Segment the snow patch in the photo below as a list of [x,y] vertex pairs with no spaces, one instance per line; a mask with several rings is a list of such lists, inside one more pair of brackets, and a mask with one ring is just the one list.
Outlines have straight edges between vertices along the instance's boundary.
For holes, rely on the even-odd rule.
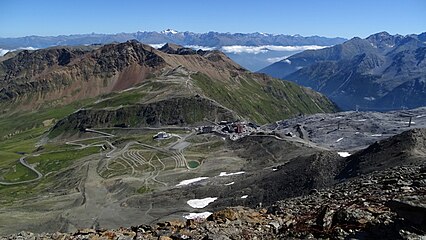
[[248,195],[245,195],[241,196],[241,199],[245,199],[249,196]]
[[381,134],[374,134],[370,136],[374,137],[381,137],[383,135]]
[[200,213],[190,213],[186,215],[183,215],[184,218],[189,219],[205,219],[211,215],[213,213],[209,212],[204,212]]
[[177,31],[172,29],[169,29],[161,31],[162,34],[176,34],[179,32]]
[[197,182],[207,179],[209,178],[207,177],[197,177],[199,178],[195,178],[181,181],[180,183],[175,186],[182,186],[191,184]]
[[238,175],[246,173],[244,171],[240,171],[240,172],[231,173],[223,172],[220,173],[219,176],[227,176]]
[[266,60],[271,63],[273,63],[281,61],[289,57],[287,56],[282,56],[284,57],[279,57],[267,58]]
[[5,55],[6,53],[10,51],[11,50],[3,49],[0,48],[0,57]]
[[338,152],[338,154],[342,157],[349,157],[351,154],[347,152]]
[[374,101],[375,99],[375,97],[364,97],[365,100],[370,101]]
[[291,64],[291,61],[289,59],[285,59],[281,61],[289,64]]
[[360,122],[364,122],[368,119],[358,119],[360,120],[356,120],[354,121]]
[[193,208],[203,208],[207,206],[211,203],[218,199],[217,197],[207,197],[209,198],[197,199],[192,199],[187,201],[187,204]]
[[342,139],[343,141],[343,137],[338,139],[337,138],[336,143],[341,141]]
[[234,184],[236,182],[231,182],[223,185],[228,186],[229,186]]

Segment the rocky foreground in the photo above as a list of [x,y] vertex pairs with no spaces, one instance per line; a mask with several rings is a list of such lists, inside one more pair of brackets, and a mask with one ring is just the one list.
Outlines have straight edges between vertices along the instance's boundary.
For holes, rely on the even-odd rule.
[[74,233],[54,233],[36,234],[25,232],[0,238],[4,239],[164,239],[310,239],[426,239],[426,165],[420,166],[395,167],[385,171],[375,172],[338,184],[331,188],[320,190],[313,190],[309,195],[280,201],[267,208],[252,209],[243,207],[228,208],[214,213],[206,219],[189,220],[185,222],[179,220],[112,230],[98,229],[84,229]]

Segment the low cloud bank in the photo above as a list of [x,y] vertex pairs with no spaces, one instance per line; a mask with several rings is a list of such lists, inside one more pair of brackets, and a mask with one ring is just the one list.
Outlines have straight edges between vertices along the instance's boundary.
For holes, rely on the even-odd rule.
[[269,51],[298,51],[311,50],[315,50],[325,48],[329,46],[308,45],[304,46],[280,46],[272,45],[254,46],[250,46],[234,45],[232,46],[222,46],[221,50],[226,53],[231,53],[238,54],[245,53],[254,54],[265,53]]

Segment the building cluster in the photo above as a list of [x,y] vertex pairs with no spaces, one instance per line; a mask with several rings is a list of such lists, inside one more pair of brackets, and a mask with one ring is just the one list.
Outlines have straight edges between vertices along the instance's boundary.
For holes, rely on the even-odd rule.
[[172,137],[172,135],[168,133],[164,132],[158,132],[157,134],[153,136],[153,139],[158,140],[168,139]]
[[216,133],[222,135],[228,136],[231,140],[236,140],[240,138],[251,134],[258,131],[260,127],[256,124],[254,123],[242,122],[222,121],[214,125],[202,126],[198,128],[197,129],[197,130],[199,134],[210,133]]

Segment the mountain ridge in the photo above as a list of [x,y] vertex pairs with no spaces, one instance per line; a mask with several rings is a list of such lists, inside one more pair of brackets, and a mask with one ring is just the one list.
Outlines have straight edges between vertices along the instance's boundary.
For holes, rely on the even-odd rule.
[[[425,79],[426,66],[425,55],[426,43],[421,41],[421,35],[391,35],[385,32],[370,35],[367,39],[354,38],[342,44],[319,50],[308,50],[294,55],[265,68],[260,71],[282,79],[286,79],[310,87],[327,95],[343,109],[355,109],[357,104],[359,109],[372,110],[388,110],[406,108],[413,108],[423,106],[426,98]],[[416,96],[410,99],[410,95]]]
[[256,45],[314,45],[327,46],[342,42],[347,39],[341,38],[331,38],[316,36],[303,37],[299,35],[269,34],[261,33],[222,33],[218,32],[196,33],[187,31],[180,32],[170,29],[159,32],[153,31],[148,31],[129,33],[105,34],[79,34],[52,36],[29,36],[13,38],[0,38],[0,48],[9,49],[13,49],[25,47],[29,47],[44,48],[59,45],[73,45],[96,44],[103,44],[117,42],[124,42],[133,39],[151,44],[156,44],[170,42],[181,45],[196,45],[210,47],[215,47],[229,45],[247,45],[251,46]]
[[[177,45],[167,44],[159,50],[134,40],[128,42],[88,47],[56,47],[32,51],[24,50],[0,62],[0,103],[3,107],[3,113],[25,110],[33,110],[41,107],[66,105],[75,101],[90,99],[110,102],[109,98],[117,100],[109,105],[124,109],[136,104],[156,103],[168,99],[180,99],[190,97],[191,101],[196,101],[195,95],[234,112],[232,116],[248,117],[254,121],[264,122],[272,121],[302,113],[307,113],[335,111],[335,105],[319,94],[289,82],[283,82],[264,75],[251,73],[234,62],[223,53],[216,50],[209,51],[195,50]],[[195,123],[203,119],[198,113],[196,119],[180,119],[182,123]],[[187,117],[190,107],[180,113]],[[102,104],[90,104],[96,108]],[[131,120],[131,126],[136,123]],[[167,110],[167,114],[173,113]]]

